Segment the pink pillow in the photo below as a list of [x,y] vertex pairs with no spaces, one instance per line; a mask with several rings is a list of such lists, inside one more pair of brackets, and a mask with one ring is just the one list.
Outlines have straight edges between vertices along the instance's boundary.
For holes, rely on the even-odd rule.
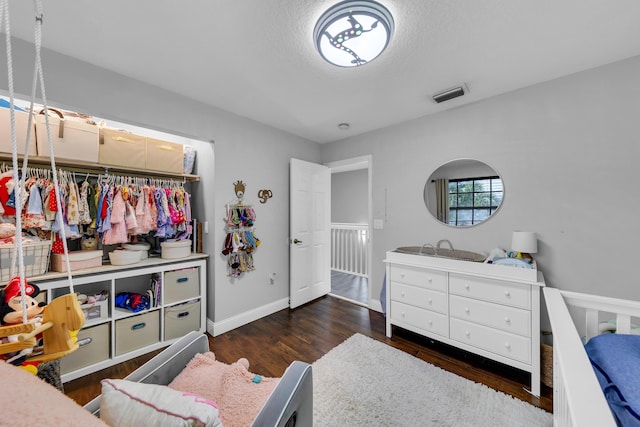
[[211,351],[202,354],[198,354],[189,362],[185,368],[168,386],[173,389],[195,394],[212,401],[216,402],[219,408],[221,420],[225,427],[237,427],[250,425],[278,383],[281,378],[272,378],[259,376],[248,371],[249,364],[245,357],[230,365],[215,360],[215,355]]

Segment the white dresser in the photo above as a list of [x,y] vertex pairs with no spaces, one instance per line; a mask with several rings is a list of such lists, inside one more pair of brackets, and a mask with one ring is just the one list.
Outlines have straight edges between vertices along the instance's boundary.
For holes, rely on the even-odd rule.
[[385,261],[387,265],[386,276],[386,336],[392,337],[392,324],[445,343],[531,373],[531,393],[540,396],[540,288],[545,286],[542,273],[534,270],[394,252],[389,251]]

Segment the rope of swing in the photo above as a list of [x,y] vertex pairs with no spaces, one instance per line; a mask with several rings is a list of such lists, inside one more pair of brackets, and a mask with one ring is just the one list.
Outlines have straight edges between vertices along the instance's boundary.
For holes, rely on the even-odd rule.
[[[23,313],[23,323],[27,323],[26,288],[24,273],[24,267],[21,214],[23,204],[22,200],[24,193],[24,183],[20,178],[18,163],[18,147],[16,134],[15,113],[15,94],[13,82],[13,71],[8,0],[0,0],[0,27],[4,17],[7,60],[8,84],[10,103],[10,112],[13,172],[16,213],[16,238],[14,250],[18,263],[18,274],[20,278],[21,302]],[[34,102],[39,81],[41,91],[47,137],[50,155],[50,159],[57,210],[55,219],[60,226],[60,237],[62,241],[70,293],[74,293],[73,280],[68,255],[64,222],[62,215],[62,205],[50,127],[44,80],[44,74],[41,57],[43,13],[41,0],[34,0],[35,14],[34,38],[35,50],[35,66],[32,84],[30,111],[34,112]],[[27,177],[28,149],[33,120],[33,113],[29,114],[23,162],[22,177]]]

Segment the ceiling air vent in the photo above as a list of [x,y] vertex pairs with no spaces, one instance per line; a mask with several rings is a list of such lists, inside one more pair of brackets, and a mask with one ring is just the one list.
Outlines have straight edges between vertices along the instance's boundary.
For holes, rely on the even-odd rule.
[[434,95],[433,98],[436,103],[440,103],[454,98],[462,96],[468,91],[465,86],[459,86]]

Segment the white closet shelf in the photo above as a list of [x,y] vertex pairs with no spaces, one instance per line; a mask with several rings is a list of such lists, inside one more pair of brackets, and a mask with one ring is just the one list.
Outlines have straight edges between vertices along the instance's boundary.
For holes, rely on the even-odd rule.
[[[132,168],[108,165],[96,163],[62,159],[55,158],[56,166],[67,168],[76,172],[86,173],[107,172],[111,174],[123,174],[129,176],[134,176],[147,177],[151,176],[163,178],[169,178],[183,180],[187,182],[196,182],[200,179],[198,175],[188,174],[177,174],[164,171],[159,171],[140,168]],[[36,167],[39,166],[50,167],[51,158],[47,157],[30,156],[28,160],[29,165]],[[10,153],[0,153],[0,161],[11,162],[12,158]],[[23,157],[22,155],[18,157],[22,161]]]
[[[116,272],[123,272],[123,276],[135,275],[135,270],[142,269],[170,264],[183,263],[190,261],[195,261],[208,258],[209,254],[193,253],[187,257],[178,259],[166,259],[158,257],[150,257],[142,260],[134,264],[120,265],[103,264],[102,266],[74,271],[72,269],[72,275],[74,279],[74,286],[77,281],[82,282],[86,282],[89,276],[97,274]],[[42,275],[28,277],[29,281],[38,284],[38,281],[42,281],[67,278],[67,272],[49,272]],[[181,268],[189,267],[187,265]]]

